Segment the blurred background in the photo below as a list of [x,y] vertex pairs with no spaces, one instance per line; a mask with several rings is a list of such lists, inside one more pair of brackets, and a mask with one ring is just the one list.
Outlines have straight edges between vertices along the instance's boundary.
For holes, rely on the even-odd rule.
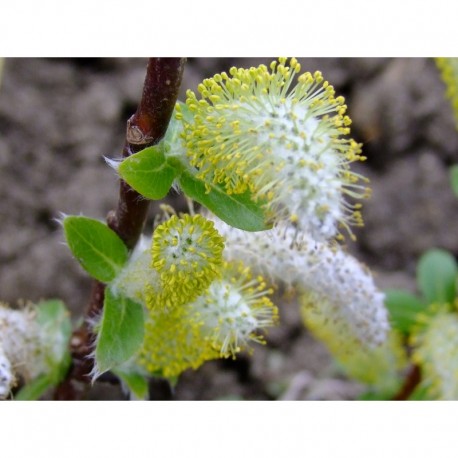
[[[141,94],[147,59],[5,59],[0,88],[0,300],[14,304],[20,301],[60,298],[71,308],[75,320],[81,315],[89,295],[90,281],[71,256],[56,220],[61,212],[103,219],[117,203],[118,183],[114,172],[105,165],[103,157],[118,158],[123,147],[126,122],[135,110]],[[363,207],[365,227],[356,231],[358,239],[347,248],[371,269],[380,288],[404,288],[414,291],[415,264],[422,252],[433,247],[445,248],[458,256],[458,200],[452,195],[447,168],[458,161],[458,134],[450,105],[443,95],[445,90],[433,59],[346,58],[300,59],[303,72],[319,70],[347,101],[348,113],[353,120],[352,137],[364,144],[363,151],[369,160],[356,166],[372,181],[373,196]],[[279,301],[282,324],[269,333],[267,346],[256,346],[253,355],[242,355],[236,360],[208,362],[197,371],[187,371],[180,379],[175,391],[175,399],[354,399],[364,391],[363,387],[346,379],[323,346],[312,337],[302,325],[296,304],[281,296]],[[185,89],[195,89],[202,79],[235,66],[247,67],[270,63],[270,58],[190,58],[186,64],[180,99],[184,100]],[[100,383],[90,395],[95,399],[116,397],[120,394]],[[179,209],[184,207],[180,197],[172,194],[166,200]],[[151,210],[151,217],[157,208],[156,203]]]

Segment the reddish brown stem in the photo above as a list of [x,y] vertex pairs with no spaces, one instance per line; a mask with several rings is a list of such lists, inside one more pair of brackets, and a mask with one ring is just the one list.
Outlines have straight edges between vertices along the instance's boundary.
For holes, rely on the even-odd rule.
[[[123,157],[127,157],[147,147],[158,143],[165,134],[177,99],[184,66],[184,59],[173,58],[169,59],[164,58],[149,59],[142,98],[136,113],[127,121],[126,143],[123,150]],[[110,213],[107,220],[109,225],[124,241],[130,250],[135,246],[142,231],[150,201],[145,199],[121,180],[120,189],[120,196],[116,211]]]
[[[127,157],[147,147],[158,143],[165,134],[177,99],[183,72],[185,59],[179,58],[151,58],[148,62],[142,97],[136,112],[127,122],[126,142],[121,156]],[[103,306],[105,285],[95,280],[92,290],[83,325],[73,333],[71,344],[72,364],[66,378],[55,391],[55,399],[68,400],[75,400],[83,398],[90,384],[89,374],[93,366],[90,355],[94,338],[87,320],[101,314]],[[121,180],[118,204],[115,211],[111,211],[107,217],[107,223],[120,237],[131,250],[136,244],[144,226],[149,206],[149,201],[145,199]]]
[[406,377],[403,385],[397,394],[393,398],[393,400],[407,400],[411,396],[415,389],[421,381],[421,371],[418,365],[413,365],[410,369]]

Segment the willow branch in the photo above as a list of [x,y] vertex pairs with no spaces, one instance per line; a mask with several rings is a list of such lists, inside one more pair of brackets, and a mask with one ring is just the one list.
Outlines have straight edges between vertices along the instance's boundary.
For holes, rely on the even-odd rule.
[[418,365],[413,365],[410,369],[405,379],[404,383],[399,391],[393,398],[393,400],[407,400],[412,394],[421,381],[421,371]]
[[[177,99],[183,72],[185,59],[179,58],[149,58],[141,100],[136,112],[127,122],[126,139],[122,154],[125,158],[159,142],[165,134]],[[94,281],[83,325],[73,333],[71,344],[72,364],[66,378],[56,390],[55,399],[77,400],[84,396],[90,384],[89,374],[93,367],[93,360],[88,357],[92,350],[92,344],[95,338],[87,320],[101,314],[103,307],[105,284]],[[107,225],[116,232],[130,250],[134,248],[142,232],[149,207],[149,201],[132,189],[128,184],[121,180],[118,204],[116,210],[110,212],[107,217]]]

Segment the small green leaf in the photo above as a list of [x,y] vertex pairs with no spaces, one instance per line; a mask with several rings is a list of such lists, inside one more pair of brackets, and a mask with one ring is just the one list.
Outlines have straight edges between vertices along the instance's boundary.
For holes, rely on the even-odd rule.
[[119,368],[117,369],[113,369],[112,372],[119,377],[136,399],[140,400],[144,400],[148,398],[148,384],[147,380],[144,376],[140,374],[135,372],[130,372]]
[[73,254],[82,266],[91,276],[100,281],[107,283],[114,279],[127,260],[128,258],[128,251],[126,246],[117,234],[100,221],[82,216],[66,216],[63,221],[64,232],[69,246]]
[[415,389],[408,399],[409,400],[424,401],[429,400],[433,400],[429,394],[430,388],[427,384],[424,383],[420,383]]
[[48,337],[47,340],[51,343],[46,355],[49,367],[53,369],[48,374],[54,384],[59,383],[65,375],[71,362],[69,347],[69,342],[71,335],[72,329],[69,312],[62,301],[58,300],[47,300],[39,303],[37,309],[37,322]]
[[456,262],[453,256],[445,250],[437,249],[433,249],[428,251],[421,257],[417,266],[417,280],[418,286],[426,301],[430,304],[434,302],[443,303],[453,303],[456,296],[456,287],[457,267]]
[[404,334],[408,334],[412,326],[416,321],[417,314],[426,310],[429,304],[423,302],[412,294],[406,291],[398,290],[387,290],[386,295],[385,303],[390,315],[390,320],[393,326]]
[[21,401],[32,400],[36,400],[40,398],[46,391],[54,385],[52,378],[49,374],[45,374],[38,377],[29,383],[24,386],[16,395],[14,399]]
[[[161,143],[165,157],[169,166],[175,169],[177,177],[183,170],[190,167],[189,159],[186,154],[186,148],[181,137],[184,128],[183,121],[175,119],[175,111],[171,119],[166,133]],[[188,122],[192,119],[192,115],[186,105],[180,102],[178,102],[182,107],[182,113],[184,118],[188,118]]]
[[206,184],[192,175],[189,171],[184,171],[179,178],[179,182],[181,187],[187,196],[195,200],[206,207],[217,216],[231,226],[247,231],[261,231],[271,228],[266,223],[263,211],[259,204],[252,201],[249,193],[234,195],[228,195],[221,187],[214,184],[209,184],[211,189],[208,194],[206,190]]
[[139,193],[149,199],[157,200],[164,198],[167,194],[171,186],[176,174],[175,169],[168,164],[163,151],[164,146],[161,142],[160,144],[149,147],[123,160],[119,166],[118,172],[122,179],[126,181],[129,185]]
[[450,167],[450,179],[453,192],[457,198],[458,196],[458,165],[452,165],[454,166]]
[[[169,147],[174,145],[183,144],[180,138],[180,134],[183,130],[183,123],[181,120],[177,120],[175,116],[176,110],[174,110],[167,129],[166,133],[164,137],[164,146]],[[192,118],[192,115],[186,105],[181,102],[177,102],[182,106],[182,112],[189,122]]]
[[108,287],[105,292],[105,296],[103,314],[97,339],[95,354],[98,375],[104,372],[123,363],[133,356],[143,342],[144,330],[144,313],[141,305],[131,300],[121,296],[116,298]]

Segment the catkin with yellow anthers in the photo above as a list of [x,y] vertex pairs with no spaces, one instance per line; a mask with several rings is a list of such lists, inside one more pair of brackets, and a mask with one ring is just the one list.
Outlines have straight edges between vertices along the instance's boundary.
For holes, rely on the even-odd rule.
[[239,263],[224,263],[222,267],[222,277],[217,279],[196,299],[182,306],[167,309],[149,308],[145,329],[144,343],[137,360],[147,371],[167,377],[175,377],[188,368],[196,369],[206,361],[218,358],[235,357],[238,352],[249,349],[250,342],[264,343],[264,337],[260,333],[278,321],[278,310],[267,297],[272,293],[261,276],[253,277],[249,268]]
[[249,341],[264,343],[264,338],[258,332],[274,325],[278,322],[278,309],[271,301],[268,296],[273,293],[272,289],[267,287],[266,283],[262,276],[253,276],[250,268],[240,262],[225,263],[223,267],[223,277],[213,282],[207,291],[188,306],[201,318],[203,324],[202,331],[214,348],[218,350],[221,357],[234,357],[240,350],[249,349]]
[[157,290],[152,290],[147,293],[147,305],[152,307],[159,303],[168,306],[179,305],[190,301],[196,297],[209,286],[212,281],[221,274],[222,255],[224,247],[224,240],[214,227],[213,222],[207,220],[201,215],[185,215],[180,218],[174,215],[167,221],[158,226],[153,235],[151,247],[151,267],[159,272],[161,289]]
[[201,332],[201,324],[197,318],[190,315],[187,307],[175,307],[171,309],[158,309],[150,310],[145,325],[145,338],[137,359],[139,364],[148,372],[168,378],[177,376],[187,369],[196,369],[206,361],[218,358],[219,354],[208,342]]
[[436,306],[437,312],[419,317],[418,324],[411,336],[410,343],[413,348],[412,360],[421,367],[423,384],[428,387],[428,393],[431,398],[446,400],[458,400],[458,315],[447,311],[445,307]]
[[56,343],[47,331],[38,321],[36,311],[32,305],[16,310],[12,309],[7,305],[0,302],[0,399],[6,397],[18,378],[22,378],[26,383],[41,375],[47,374],[55,368],[55,357],[60,356],[60,348],[56,348]]
[[0,346],[0,399],[4,399],[9,396],[16,382],[16,378],[12,367],[11,362],[3,350],[3,346]]
[[257,233],[243,231],[232,227],[214,217],[215,227],[226,239],[224,254],[226,260],[240,260],[255,272],[263,274],[272,282],[277,284],[282,283],[299,291],[310,293],[322,299],[316,301],[316,314],[320,313],[324,316],[341,323],[355,339],[368,348],[376,347],[385,341],[389,330],[388,313],[384,304],[384,295],[376,286],[368,269],[338,246],[330,246],[326,243],[316,241],[308,234],[302,233],[290,225],[278,226],[270,230]]
[[356,338],[354,331],[338,312],[332,308],[336,305],[327,302],[327,298],[313,293],[305,293],[300,296],[301,312],[304,323],[314,336],[324,344],[348,376],[381,392],[393,394],[398,390],[401,379],[400,375],[407,364],[407,358],[402,340],[402,336],[392,329],[385,341],[374,347],[369,347]]
[[442,78],[446,86],[446,96],[451,102],[455,118],[457,129],[458,127],[458,58],[437,58],[436,63],[441,73]]
[[351,121],[345,114],[346,108],[344,97],[335,97],[335,91],[318,70],[313,75],[308,71],[295,79],[301,68],[297,61],[282,58],[268,66],[262,65],[251,69],[231,68],[228,75],[223,73],[206,80],[199,86],[200,100],[193,91],[188,91],[186,103],[192,116],[183,126],[182,139],[187,151],[187,158],[197,170],[197,178],[222,186],[229,195],[251,192],[253,201],[261,202],[266,213],[274,222],[290,220],[291,215],[297,215],[296,223],[300,229],[309,232],[316,240],[325,240],[337,236],[340,226],[351,232],[352,213],[344,198],[351,192],[351,198],[365,198],[365,193],[353,185],[361,180],[360,176],[351,172],[348,164],[361,159],[361,145],[342,136],[349,134]]

